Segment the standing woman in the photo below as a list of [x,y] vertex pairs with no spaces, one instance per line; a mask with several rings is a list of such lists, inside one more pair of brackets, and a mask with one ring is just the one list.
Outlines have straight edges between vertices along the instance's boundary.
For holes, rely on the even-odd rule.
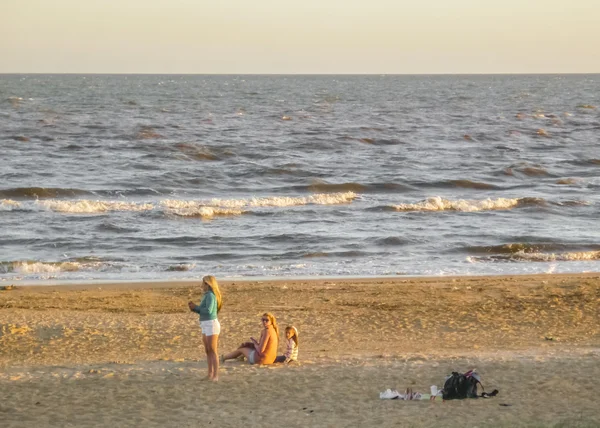
[[212,381],[218,381],[219,360],[218,357],[218,338],[220,331],[220,324],[217,317],[222,305],[222,298],[216,278],[211,275],[203,276],[202,284],[203,296],[199,305],[195,305],[191,300],[188,304],[190,310],[199,314],[203,342],[207,356],[208,370],[208,379]]

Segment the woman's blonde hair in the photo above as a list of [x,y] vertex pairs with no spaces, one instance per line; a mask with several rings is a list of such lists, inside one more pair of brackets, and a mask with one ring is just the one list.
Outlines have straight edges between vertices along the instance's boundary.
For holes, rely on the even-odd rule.
[[222,296],[219,287],[218,283],[215,277],[211,275],[207,275],[202,278],[203,283],[207,285],[213,293],[214,293],[217,300],[217,312],[221,311],[222,303]]
[[279,329],[276,320],[275,316],[272,314],[267,312],[262,315],[268,317],[271,323],[271,324],[275,330],[277,336],[278,342],[279,340]]
[[294,332],[292,337],[297,347],[299,343],[299,338],[298,336],[299,334],[297,329],[293,326],[287,326],[285,330],[286,332],[290,331]]

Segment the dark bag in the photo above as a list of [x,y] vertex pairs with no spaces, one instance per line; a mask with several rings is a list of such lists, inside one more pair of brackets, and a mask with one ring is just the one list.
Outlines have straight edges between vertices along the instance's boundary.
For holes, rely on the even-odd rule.
[[478,394],[477,391],[478,387],[481,383],[473,372],[472,370],[464,374],[461,374],[457,372],[453,372],[451,376],[445,382],[442,393],[443,400],[471,398],[478,398]]

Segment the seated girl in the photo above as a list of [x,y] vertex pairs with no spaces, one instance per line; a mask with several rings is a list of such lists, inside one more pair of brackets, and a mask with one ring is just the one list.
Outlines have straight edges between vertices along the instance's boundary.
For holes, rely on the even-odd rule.
[[287,348],[285,354],[276,358],[274,362],[281,363],[289,363],[298,360],[298,348],[299,344],[298,333],[297,329],[293,326],[288,326],[285,330]]
[[263,327],[259,341],[251,337],[251,342],[246,342],[242,344],[236,350],[221,356],[221,362],[231,359],[235,359],[244,355],[250,364],[271,364],[275,361],[278,345],[279,330],[274,316],[270,313],[263,313],[261,321]]

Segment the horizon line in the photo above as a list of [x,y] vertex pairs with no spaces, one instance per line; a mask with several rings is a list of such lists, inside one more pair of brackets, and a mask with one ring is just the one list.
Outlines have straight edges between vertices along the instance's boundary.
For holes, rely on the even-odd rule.
[[0,72],[0,75],[157,75],[190,76],[194,75],[201,76],[489,76],[512,75],[600,75],[600,72],[498,72],[466,73],[441,73],[436,72],[430,73],[334,73],[179,73],[167,72],[163,73],[153,72]]

